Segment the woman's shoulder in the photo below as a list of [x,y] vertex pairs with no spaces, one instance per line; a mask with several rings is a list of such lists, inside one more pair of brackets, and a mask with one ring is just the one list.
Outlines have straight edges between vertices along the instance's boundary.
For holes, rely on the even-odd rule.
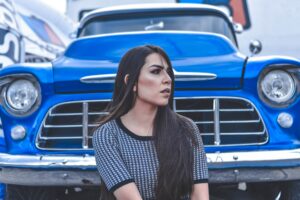
[[111,120],[107,122],[106,121],[103,125],[102,123],[95,131],[94,130],[93,137],[96,138],[103,140],[108,139],[112,139],[114,136],[115,131],[116,133],[117,126],[115,120]]

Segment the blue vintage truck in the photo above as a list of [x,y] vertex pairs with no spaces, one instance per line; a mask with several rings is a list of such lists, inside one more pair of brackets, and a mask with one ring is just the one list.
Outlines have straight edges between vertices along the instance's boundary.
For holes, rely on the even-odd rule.
[[[111,98],[115,75],[120,59],[128,49],[139,45],[150,44],[161,46],[170,56],[174,68],[175,78],[174,111],[193,119],[198,126],[206,149],[210,175],[209,182],[216,188],[233,186],[243,190],[253,191],[264,199],[272,199],[281,195],[281,199],[299,199],[300,159],[299,107],[300,60],[284,56],[248,57],[239,52],[233,24],[229,17],[221,10],[213,6],[189,4],[143,4],[145,5],[124,6],[105,8],[94,11],[82,19],[77,32],[77,38],[66,50],[62,56],[50,63],[40,64],[16,64],[0,71],[0,78],[2,135],[0,141],[5,151],[0,154],[0,181],[7,184],[7,195],[19,195],[29,199],[33,191],[39,190],[41,195],[55,187],[56,191],[75,192],[77,197],[81,191],[91,190],[97,193],[100,179],[96,169],[91,139],[94,128],[98,126],[95,119],[108,113],[104,111]],[[253,44],[253,52],[259,51],[259,45]]]

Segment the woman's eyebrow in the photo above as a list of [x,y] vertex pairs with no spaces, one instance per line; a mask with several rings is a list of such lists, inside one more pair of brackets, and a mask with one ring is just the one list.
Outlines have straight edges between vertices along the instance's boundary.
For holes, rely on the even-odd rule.
[[[165,69],[165,68],[165,67],[160,65],[154,64],[148,67],[156,67],[161,69]],[[168,69],[168,67],[166,68],[167,69]]]

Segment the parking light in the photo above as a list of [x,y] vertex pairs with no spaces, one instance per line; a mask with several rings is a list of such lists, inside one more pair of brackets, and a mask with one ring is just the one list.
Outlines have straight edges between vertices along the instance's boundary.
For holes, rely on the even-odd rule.
[[20,140],[24,138],[26,135],[26,130],[23,126],[19,125],[16,126],[11,129],[11,135],[12,139],[16,140]]
[[283,112],[279,114],[277,120],[278,124],[283,128],[290,128],[293,124],[293,119],[292,115],[291,115],[288,113]]

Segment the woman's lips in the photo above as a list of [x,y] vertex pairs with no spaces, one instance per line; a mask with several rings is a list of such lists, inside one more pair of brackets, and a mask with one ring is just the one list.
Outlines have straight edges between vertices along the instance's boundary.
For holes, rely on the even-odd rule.
[[169,94],[171,92],[170,88],[167,88],[163,90],[162,89],[161,93],[165,93]]

